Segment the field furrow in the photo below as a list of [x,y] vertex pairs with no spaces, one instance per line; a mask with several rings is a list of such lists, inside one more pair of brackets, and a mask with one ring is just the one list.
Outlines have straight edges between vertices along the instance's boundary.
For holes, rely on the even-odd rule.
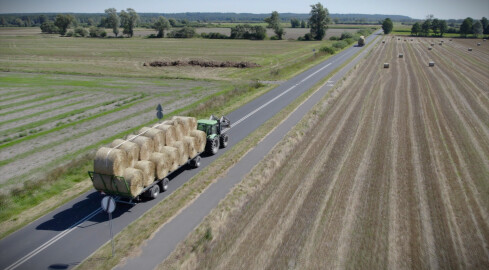
[[[335,268],[374,269],[384,268],[391,269],[481,269],[489,267],[489,140],[487,87],[489,80],[480,69],[488,65],[482,57],[480,63],[469,68],[471,58],[460,59],[458,48],[447,42],[435,51],[428,51],[426,39],[401,40],[385,37],[386,44],[379,43],[332,96],[322,101],[315,110],[320,119],[305,134],[303,139],[274,173],[257,191],[249,194],[243,208],[237,209],[221,221],[217,238],[212,240],[205,252],[197,253],[198,264],[194,268],[227,269],[329,269]],[[435,67],[428,67],[428,60],[436,61]],[[391,64],[388,69],[381,68],[384,62]]]

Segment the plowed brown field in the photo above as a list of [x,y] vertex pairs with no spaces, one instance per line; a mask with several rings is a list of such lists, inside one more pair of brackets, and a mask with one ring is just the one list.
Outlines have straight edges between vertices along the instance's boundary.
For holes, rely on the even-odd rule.
[[[489,41],[477,46],[477,41],[445,41],[444,46],[435,45],[433,50],[427,51],[432,40],[419,38],[407,42],[386,36],[386,44],[379,43],[367,57],[347,79],[335,98],[325,100],[321,118],[304,136],[303,140],[271,178],[265,181],[260,191],[252,194],[238,211],[234,211],[219,227],[224,229],[214,232],[215,237],[192,262],[183,264],[191,268],[227,269],[319,269],[342,268],[369,269],[489,269]],[[390,62],[390,68],[384,69],[383,62]],[[435,67],[427,67],[430,60],[435,62]],[[474,49],[471,53],[466,49],[469,45]],[[404,58],[398,58],[398,53],[404,53]]]

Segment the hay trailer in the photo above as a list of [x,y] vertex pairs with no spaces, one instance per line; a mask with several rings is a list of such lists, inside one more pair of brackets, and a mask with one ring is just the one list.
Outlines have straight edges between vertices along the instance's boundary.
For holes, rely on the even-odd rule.
[[[155,178],[150,185],[135,187],[132,181],[127,179],[123,175],[109,174],[100,172],[92,171],[87,172],[96,190],[104,194],[114,197],[116,202],[134,205],[135,203],[140,202],[142,198],[154,199],[159,195],[160,191],[167,191],[169,184],[169,179],[176,174],[187,168],[191,169],[200,167],[201,163],[201,156],[204,152],[209,156],[217,154],[219,148],[225,148],[228,144],[228,136],[225,129],[230,127],[230,122],[224,115],[220,120],[211,115],[210,120],[197,120],[197,131],[205,133],[206,139],[203,140],[203,147],[192,157],[189,156],[186,162],[168,171],[168,173],[162,177],[158,177],[155,173]],[[130,167],[125,170],[131,170],[136,171],[138,170]],[[108,163],[114,164],[114,160],[109,160]]]

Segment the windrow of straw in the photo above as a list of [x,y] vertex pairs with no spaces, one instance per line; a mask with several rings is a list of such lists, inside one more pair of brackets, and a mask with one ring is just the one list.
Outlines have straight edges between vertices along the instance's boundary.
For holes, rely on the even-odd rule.
[[135,143],[128,141],[120,139],[116,139],[111,143],[110,147],[113,148],[124,150],[126,152],[127,158],[128,166],[133,167],[134,167],[137,162],[138,162],[140,153],[140,146]]

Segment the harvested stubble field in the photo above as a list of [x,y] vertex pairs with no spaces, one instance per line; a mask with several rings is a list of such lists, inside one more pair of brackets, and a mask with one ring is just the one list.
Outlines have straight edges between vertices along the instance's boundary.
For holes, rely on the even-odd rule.
[[[487,269],[489,265],[489,88],[489,42],[468,53],[466,46],[476,40],[448,41],[428,52],[430,40],[417,38],[407,42],[388,36],[385,44],[379,43],[330,96],[322,101],[242,182],[159,268],[252,269],[329,269],[333,268],[368,269]],[[390,68],[383,69],[384,62],[390,63]],[[428,68],[429,59],[437,64]]]

